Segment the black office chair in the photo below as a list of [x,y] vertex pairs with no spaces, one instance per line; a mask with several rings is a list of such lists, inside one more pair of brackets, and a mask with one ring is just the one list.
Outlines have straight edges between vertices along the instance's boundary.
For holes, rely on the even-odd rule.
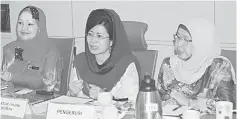
[[235,71],[236,73],[236,50],[226,50],[222,49],[221,54],[221,56],[223,56],[229,59],[231,63],[232,64]]
[[52,41],[56,44],[57,48],[59,51],[62,58],[62,62],[63,66],[62,75],[60,83],[60,91],[58,93],[62,95],[66,95],[68,90],[68,86],[70,78],[71,67],[72,65],[73,55],[75,55],[75,47],[74,49],[75,43],[75,39],[73,38],[50,38],[50,40],[54,40]]
[[133,51],[142,50],[147,50],[147,46],[148,46],[145,40],[145,34],[147,30],[148,26],[146,23],[135,21],[123,21],[123,25],[125,29],[128,39],[129,43],[131,44],[131,48]]
[[158,51],[156,50],[147,50],[147,46],[148,46],[145,40],[145,34],[148,28],[148,26],[146,23],[135,21],[123,21],[123,23],[128,39],[129,42],[134,56],[136,56],[140,64],[141,70],[140,79],[143,79],[145,74],[147,74],[151,75],[152,78],[154,78],[156,64],[158,53]]
[[154,77],[156,64],[158,53],[158,51],[156,50],[145,50],[143,51],[133,51],[133,55],[136,56],[140,64],[141,70],[141,79],[143,79],[145,74],[147,74],[151,76],[153,79]]

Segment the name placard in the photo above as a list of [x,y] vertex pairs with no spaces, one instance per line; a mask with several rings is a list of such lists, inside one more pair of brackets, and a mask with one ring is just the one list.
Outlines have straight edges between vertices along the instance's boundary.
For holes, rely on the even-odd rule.
[[26,112],[26,107],[28,103],[28,100],[16,98],[2,97],[1,98],[1,115],[14,116],[12,117],[24,118],[25,110]]
[[47,115],[46,119],[98,119],[97,116],[96,110],[94,106],[88,105],[67,104],[55,103],[49,102],[48,105]]

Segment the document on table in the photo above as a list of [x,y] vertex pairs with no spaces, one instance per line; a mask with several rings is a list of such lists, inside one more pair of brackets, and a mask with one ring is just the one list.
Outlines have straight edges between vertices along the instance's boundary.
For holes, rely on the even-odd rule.
[[1,85],[1,90],[7,89],[7,85]]
[[[173,117],[177,116],[178,117],[182,114],[187,110],[191,108],[191,107],[186,106],[182,106],[178,108],[177,107],[179,106],[177,105],[165,105],[163,108],[163,116],[171,116]],[[173,109],[177,108],[176,110]]]
[[7,87],[7,82],[3,80],[1,80],[1,90],[3,90],[7,89],[8,85]]
[[49,102],[58,103],[73,104],[84,104],[92,100],[92,99],[83,98],[73,97],[65,96],[61,96],[56,98],[55,98],[51,100],[47,101],[37,104],[33,105],[32,108],[33,112],[36,114],[45,114],[47,110],[47,106]]
[[85,98],[74,97],[64,96],[60,96],[60,97],[50,100],[50,102],[60,103],[75,104],[84,104],[92,100],[93,99]]
[[25,88],[26,89],[22,89],[18,91],[15,91],[16,94],[21,94],[19,95],[27,94],[33,92],[33,90]]
[[35,113],[33,114],[40,115],[45,115],[47,110],[48,101],[43,102],[38,104],[36,104],[32,106],[32,111]]

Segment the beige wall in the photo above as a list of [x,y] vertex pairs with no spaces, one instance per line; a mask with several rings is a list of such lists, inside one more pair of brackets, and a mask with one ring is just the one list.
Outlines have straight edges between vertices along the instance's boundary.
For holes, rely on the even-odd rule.
[[235,1],[230,2],[212,1],[202,1],[198,2],[186,1],[177,1],[173,2],[169,1],[166,2],[162,1],[155,1],[147,2],[143,1],[137,2],[139,1],[127,2],[128,1],[112,2],[108,1],[104,2],[94,2],[72,1],[58,1],[57,2],[51,1],[50,2],[46,1],[34,2],[30,1],[24,2],[17,2],[13,1],[9,2],[11,15],[10,14],[11,22],[11,26],[12,32],[10,37],[2,37],[3,39],[10,38],[11,40],[4,41],[1,46],[5,45],[9,41],[15,40],[15,30],[16,20],[20,10],[24,7],[28,5],[35,5],[43,9],[47,17],[47,22],[48,32],[49,36],[74,37],[84,37],[84,32],[86,20],[89,14],[93,9],[100,8],[110,8],[115,10],[120,16],[122,20],[126,20],[139,21],[144,22],[148,24],[148,30],[146,34],[146,40],[156,40],[169,41],[173,40],[172,34],[174,33],[176,29],[178,24],[190,18],[201,17],[209,20],[214,23],[215,22],[218,34],[218,38],[223,42],[236,43],[235,32],[235,20],[235,8],[236,6]]
[[230,43],[236,43],[236,1],[228,1],[230,2],[222,1],[216,1],[215,4],[215,20],[216,32],[217,37],[221,42]]
[[92,10],[98,8],[110,8],[115,10],[120,16],[122,20],[140,21],[148,24],[148,30],[146,34],[146,40],[162,40],[169,41],[173,40],[173,35],[176,30],[178,24],[183,21],[189,18],[200,17],[210,20],[212,22],[214,22],[214,2],[193,2],[187,1],[173,2],[169,1],[165,2],[159,1],[146,2],[142,1],[138,2],[108,2],[110,1],[104,2],[87,2],[73,1],[73,9],[74,31],[75,36],[80,37],[84,36],[84,31],[87,17]]

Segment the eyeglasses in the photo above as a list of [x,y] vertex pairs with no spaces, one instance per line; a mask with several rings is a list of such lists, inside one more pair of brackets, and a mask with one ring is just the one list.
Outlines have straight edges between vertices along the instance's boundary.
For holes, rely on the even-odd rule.
[[109,36],[104,36],[100,34],[89,33],[86,35],[87,39],[90,39],[94,37],[98,40],[103,40],[107,38],[109,38]]
[[174,38],[173,43],[176,43],[177,41],[182,42],[184,41],[188,43],[188,42],[192,42],[192,40],[190,40],[185,37],[181,37],[176,34],[173,35]]

